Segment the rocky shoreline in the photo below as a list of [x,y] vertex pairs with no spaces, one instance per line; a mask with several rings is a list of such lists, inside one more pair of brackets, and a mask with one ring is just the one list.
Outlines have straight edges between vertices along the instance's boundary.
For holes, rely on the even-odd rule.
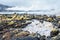
[[[21,19],[20,16],[14,14],[14,18],[12,20],[10,19],[8,20],[6,17],[7,21],[5,20],[5,21],[0,22],[0,40],[59,40],[60,39],[60,17],[58,17],[54,15],[54,16],[47,16],[47,15],[43,15],[43,16],[42,15],[29,15],[28,17],[27,15],[23,15],[24,17],[21,16]],[[16,17],[15,17],[16,16]],[[25,16],[26,16],[26,17]],[[3,19],[2,20],[3,20]],[[14,19],[14,20],[13,20]]]

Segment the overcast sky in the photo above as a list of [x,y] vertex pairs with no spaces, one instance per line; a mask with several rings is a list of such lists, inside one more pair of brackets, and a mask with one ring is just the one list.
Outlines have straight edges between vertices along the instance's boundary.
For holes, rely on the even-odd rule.
[[0,0],[0,4],[3,4],[11,6],[17,6],[13,8],[10,9],[18,9],[31,10],[37,10],[38,9],[39,10],[44,9],[42,10],[47,10],[54,9],[59,11],[60,9],[60,0]]

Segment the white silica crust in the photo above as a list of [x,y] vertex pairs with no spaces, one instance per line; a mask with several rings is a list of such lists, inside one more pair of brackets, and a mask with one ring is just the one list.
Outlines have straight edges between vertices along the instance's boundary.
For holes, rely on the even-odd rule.
[[31,33],[36,33],[36,32],[43,36],[43,35],[48,36],[50,36],[50,32],[51,32],[53,28],[53,24],[49,22],[44,21],[42,24],[39,20],[30,20],[33,22],[27,26],[27,27],[23,29],[25,31],[29,31]]

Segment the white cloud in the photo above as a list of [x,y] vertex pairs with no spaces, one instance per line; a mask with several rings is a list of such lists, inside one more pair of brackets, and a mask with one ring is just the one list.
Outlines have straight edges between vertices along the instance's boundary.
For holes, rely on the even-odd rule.
[[11,8],[6,9],[9,10],[47,10],[50,9],[48,10],[53,9],[56,7],[54,5],[50,5],[46,4],[46,2],[45,1],[41,1],[41,0],[40,1],[38,0],[37,1],[33,1],[31,5],[28,7],[22,6],[18,6]]
[[8,5],[17,6],[15,7],[9,8],[6,10],[48,10],[55,9],[54,13],[55,11],[56,13],[60,11],[60,0],[0,0],[0,4],[1,3]]
[[16,7],[9,8],[6,10],[26,10],[26,11],[30,9],[31,8],[21,7],[16,6]]

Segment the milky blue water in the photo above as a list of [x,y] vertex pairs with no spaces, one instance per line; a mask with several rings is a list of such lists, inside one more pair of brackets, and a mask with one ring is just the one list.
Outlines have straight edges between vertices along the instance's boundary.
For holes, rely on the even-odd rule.
[[[29,14],[33,14],[42,15],[46,14],[47,15],[60,15],[60,13],[48,12],[16,12],[18,14],[25,14],[25,13]],[[11,14],[16,13],[14,12],[0,12],[0,14]]]

